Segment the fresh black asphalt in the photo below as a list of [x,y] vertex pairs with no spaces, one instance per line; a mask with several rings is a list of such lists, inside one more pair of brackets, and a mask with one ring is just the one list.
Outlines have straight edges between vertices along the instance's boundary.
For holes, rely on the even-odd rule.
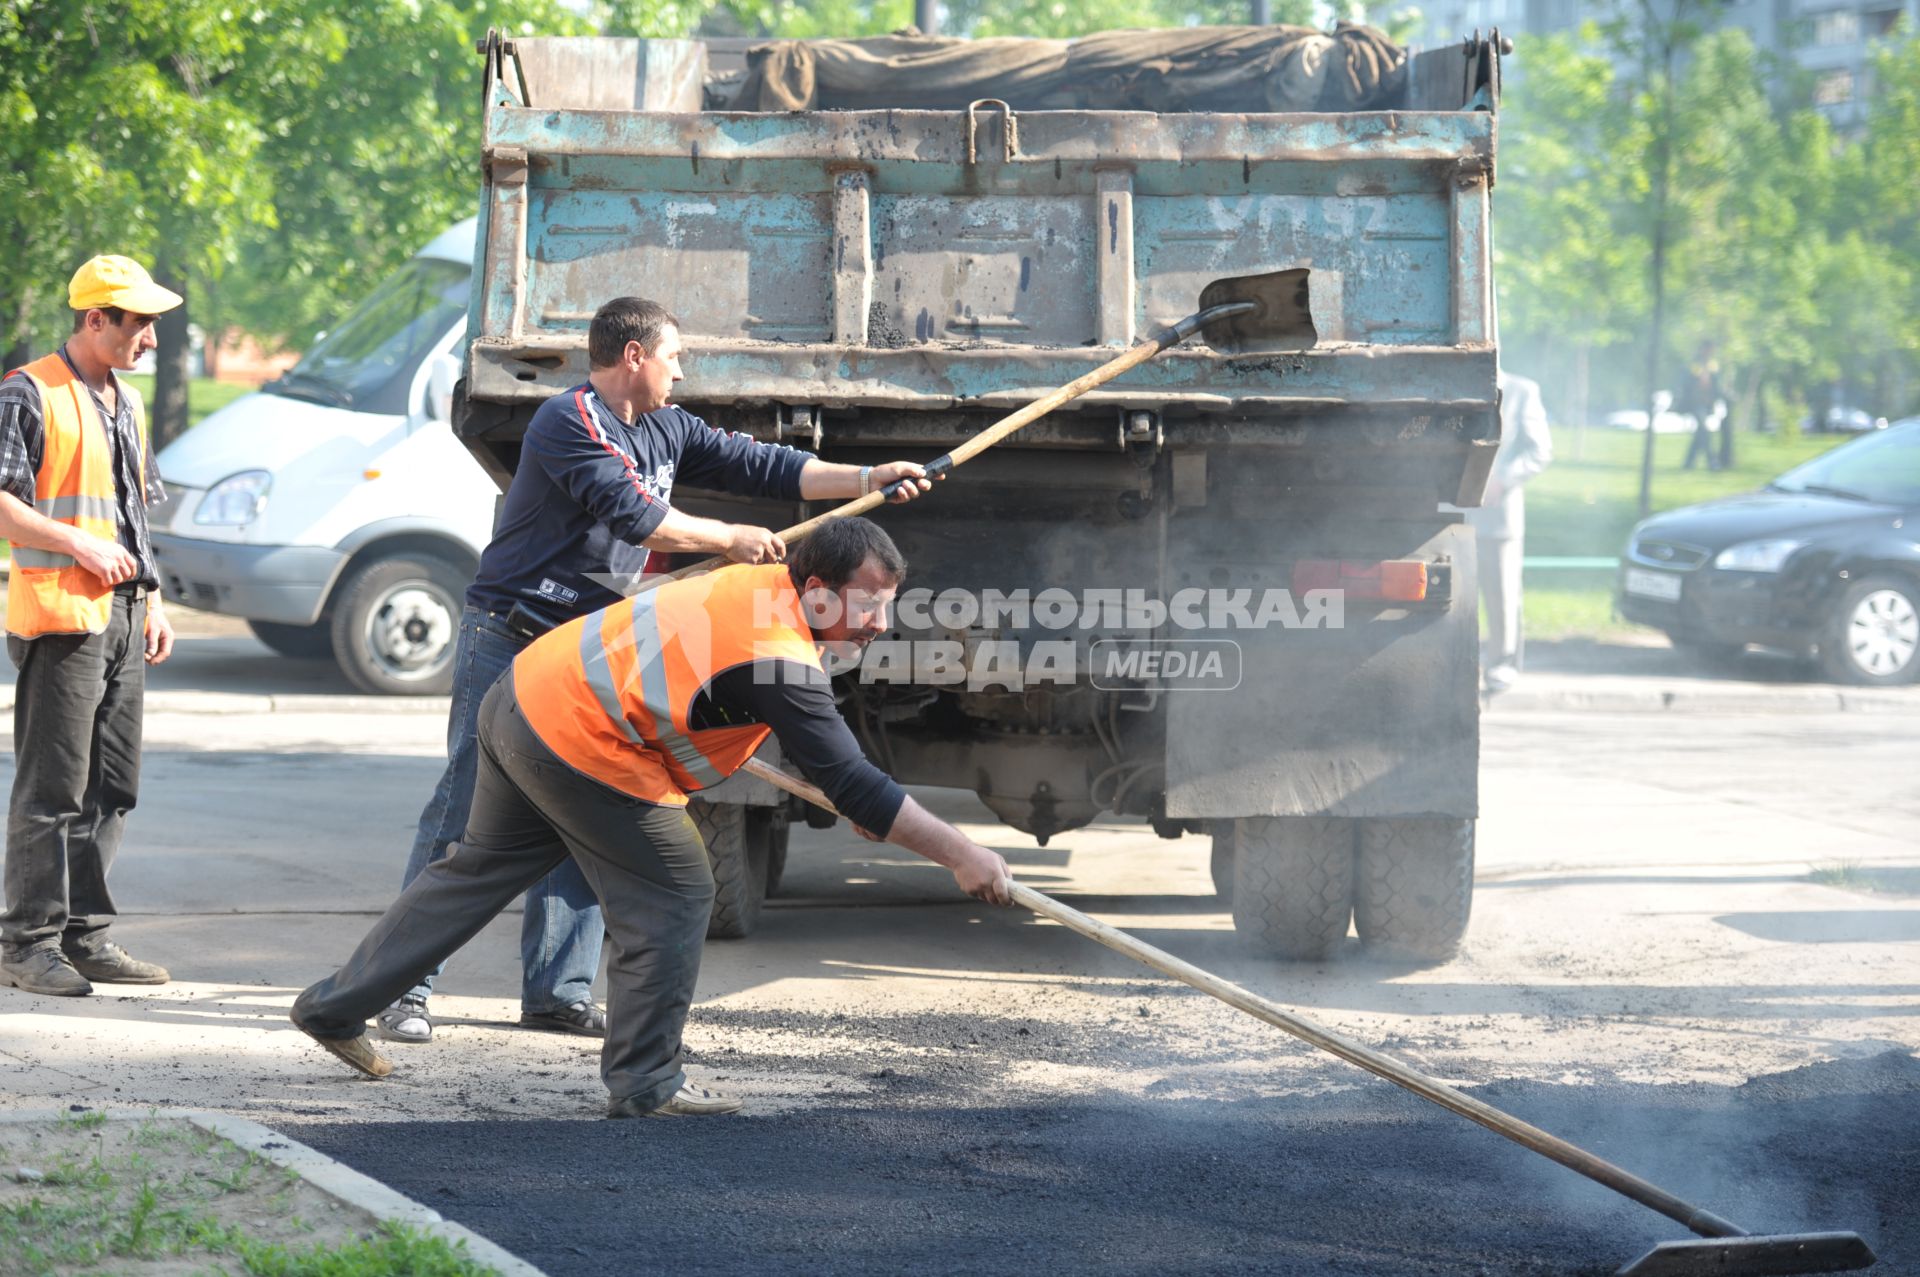
[[[870,1091],[855,1101],[774,1116],[633,1122],[540,1119],[288,1124],[288,1133],[464,1224],[557,1277],[615,1274],[1190,1273],[1353,1274],[1606,1274],[1656,1242],[1685,1238],[1685,1230],[1457,1117],[1330,1059],[1320,1094],[1212,1099],[1103,1097],[1063,1100],[1009,1090],[994,1068],[920,1052],[876,1070],[871,1060],[784,1062],[787,1067],[855,1069]],[[1920,1060],[1898,1050],[1761,1077],[1742,1086],[1495,1082],[1472,1092],[1757,1232],[1852,1229],[1881,1252],[1880,1274],[1920,1274]],[[1079,1056],[1090,1042],[1017,1029],[988,1035],[988,1055]],[[719,1079],[732,1069],[779,1070],[781,1059],[701,1061]]]

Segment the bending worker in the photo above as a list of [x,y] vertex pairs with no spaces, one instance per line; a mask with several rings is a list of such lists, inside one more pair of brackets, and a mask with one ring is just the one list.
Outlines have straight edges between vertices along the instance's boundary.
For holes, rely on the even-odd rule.
[[335,974],[303,991],[290,1013],[294,1024],[350,1066],[377,1078],[392,1067],[366,1040],[364,1021],[473,936],[528,886],[571,858],[601,904],[613,948],[603,1074],[612,1118],[730,1113],[741,1103],[688,1084],[681,1063],[681,1042],[715,889],[708,856],[686,808],[688,792],[714,785],[744,765],[771,732],[787,755],[866,836],[899,845],[950,869],[966,894],[1000,905],[1012,903],[1005,860],[927,812],[866,760],[834,704],[820,649],[848,656],[885,631],[906,564],[880,527],[857,517],[828,523],[799,545],[788,565],[736,565],[640,594],[560,627],[531,644],[487,695],[480,711],[478,778],[464,838],[414,880]]
[[[656,301],[624,296],[601,305],[588,326],[588,382],[544,402],[530,421],[496,531],[468,592],[457,641],[445,770],[421,816],[402,882],[403,888],[463,834],[472,798],[477,764],[476,723],[482,698],[518,653],[544,631],[613,603],[623,592],[614,586],[637,577],[649,550],[725,556],[741,563],[778,562],[785,553],[778,535],[761,527],[696,517],[670,505],[675,479],[700,487],[783,500],[851,498],[904,479],[894,500],[907,500],[928,488],[922,467],[909,461],[866,467],[828,463],[799,450],[716,429],[669,402],[683,353],[678,320]],[[597,1036],[605,1032],[605,1014],[590,996],[600,957],[603,923],[592,893],[570,860],[529,890],[522,926],[522,1025]],[[397,1042],[426,1042],[433,1032],[427,1004],[434,972],[425,973],[378,1017],[382,1036]]]

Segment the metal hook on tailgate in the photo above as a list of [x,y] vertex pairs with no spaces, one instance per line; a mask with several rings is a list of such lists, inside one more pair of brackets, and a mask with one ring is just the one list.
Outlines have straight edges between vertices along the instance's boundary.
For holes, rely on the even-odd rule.
[[1016,117],[1010,105],[1002,99],[984,98],[970,103],[966,109],[967,123],[967,164],[977,163],[977,108],[984,106],[998,106],[1004,120],[1003,138],[1004,144],[1004,160],[1011,161],[1018,151],[1018,134]]

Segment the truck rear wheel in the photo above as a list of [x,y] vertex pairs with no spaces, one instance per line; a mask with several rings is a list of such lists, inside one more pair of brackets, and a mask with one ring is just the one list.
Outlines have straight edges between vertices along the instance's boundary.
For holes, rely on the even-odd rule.
[[1356,929],[1368,949],[1382,956],[1437,961],[1452,957],[1464,935],[1469,921],[1473,884],[1475,821],[1454,818],[1372,819],[1361,822],[1354,908]]
[[767,891],[771,839],[763,833],[749,837],[757,823],[763,830],[766,823],[749,820],[750,810],[738,804],[710,803],[696,798],[689,801],[689,812],[706,846],[715,882],[715,897],[706,936],[711,939],[742,939],[755,929]]
[[1346,937],[1351,913],[1355,838],[1352,820],[1314,817],[1251,817],[1232,821],[1233,854],[1232,911],[1236,930],[1247,944],[1281,959],[1312,960],[1326,956]]
[[364,692],[383,695],[446,694],[452,687],[454,657],[466,578],[453,564],[429,554],[376,558],[357,567],[339,590],[331,628],[334,656],[351,682]]

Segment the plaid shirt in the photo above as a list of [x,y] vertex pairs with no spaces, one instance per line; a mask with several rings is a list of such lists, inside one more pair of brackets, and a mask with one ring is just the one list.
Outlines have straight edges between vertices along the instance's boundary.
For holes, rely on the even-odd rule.
[[[100,396],[89,389],[107,432],[115,479],[119,543],[135,556],[140,571],[136,583],[148,589],[158,589],[159,582],[146,508],[164,503],[167,497],[149,450],[146,460],[146,488],[142,500],[138,459],[146,443],[139,436],[132,408],[132,391],[115,377],[117,408],[110,415]],[[33,507],[37,473],[43,460],[45,437],[44,412],[37,386],[25,376],[9,376],[0,382],[0,489]],[[63,347],[60,357],[73,367]]]

